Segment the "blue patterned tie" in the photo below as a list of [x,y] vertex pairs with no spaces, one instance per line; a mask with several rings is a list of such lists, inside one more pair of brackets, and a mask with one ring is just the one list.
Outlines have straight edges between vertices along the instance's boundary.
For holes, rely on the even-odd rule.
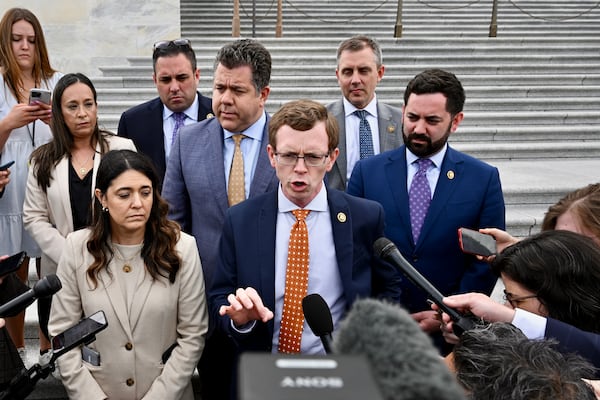
[[184,122],[186,118],[186,114],[182,112],[176,112],[172,114],[175,120],[175,124],[174,127],[171,142],[172,146],[175,142],[176,138],[180,129],[184,124]]
[[360,159],[363,159],[372,156],[374,153],[372,137],[371,129],[369,124],[366,118],[368,112],[364,110],[356,110],[354,113],[360,118],[359,131],[360,155]]
[[431,201],[431,191],[426,174],[428,169],[434,163],[429,159],[418,159],[416,162],[418,163],[419,169],[413,178],[409,192],[409,205],[412,233],[414,241],[416,244]]

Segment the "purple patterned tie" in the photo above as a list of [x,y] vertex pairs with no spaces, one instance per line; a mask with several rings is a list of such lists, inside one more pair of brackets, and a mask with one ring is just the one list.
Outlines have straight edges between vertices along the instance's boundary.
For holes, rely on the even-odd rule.
[[413,238],[416,244],[431,201],[431,191],[426,174],[428,169],[434,163],[429,159],[419,159],[415,162],[419,164],[419,169],[413,178],[409,192],[409,207]]
[[177,136],[180,129],[184,124],[184,122],[186,118],[186,114],[182,112],[176,112],[172,114],[174,119],[175,119],[175,123],[172,136],[171,143],[172,147],[175,142]]

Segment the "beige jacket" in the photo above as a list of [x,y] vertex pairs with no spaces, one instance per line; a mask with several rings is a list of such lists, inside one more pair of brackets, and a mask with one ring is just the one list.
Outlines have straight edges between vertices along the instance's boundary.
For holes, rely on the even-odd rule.
[[[85,247],[91,230],[83,229],[69,235],[63,248],[64,254],[58,266],[58,275],[62,283],[62,289],[53,297],[49,328],[50,335],[54,336],[77,323],[81,317],[88,316],[100,310],[105,311],[108,327],[96,335],[96,340],[88,346],[101,354],[101,366],[94,366],[83,361],[80,348],[76,348],[58,358],[58,364],[63,383],[71,399],[118,399],[122,400],[147,399],[193,399],[191,377],[202,352],[208,327],[208,318],[202,270],[199,256],[194,238],[182,232],[177,248],[183,262],[173,285],[164,277],[153,282],[148,273],[137,290],[129,313],[119,284],[105,270],[100,273],[98,287],[92,290],[85,271],[94,259]],[[161,357],[164,351],[176,341],[176,346],[166,364],[162,364]],[[108,267],[114,271],[123,264],[115,257]]]
[[[73,222],[69,191],[69,157],[64,157],[56,166],[51,177],[51,183],[46,193],[40,188],[33,174],[33,165],[29,168],[27,184],[23,210],[24,214],[23,219],[24,227],[42,250],[42,277],[55,272],[63,249],[66,236],[73,231]],[[127,149],[136,151],[135,146],[131,140],[115,136],[106,136],[110,150],[116,150]],[[96,182],[96,176],[101,157],[94,157],[92,182]],[[96,145],[96,151],[100,154],[100,146]],[[94,184],[92,184],[92,197],[94,192]]]

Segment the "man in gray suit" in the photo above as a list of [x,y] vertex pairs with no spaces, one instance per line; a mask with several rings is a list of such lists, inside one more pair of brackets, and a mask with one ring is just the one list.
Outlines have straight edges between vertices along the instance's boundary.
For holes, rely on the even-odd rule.
[[[211,282],[218,256],[218,246],[226,211],[235,202],[277,189],[278,181],[267,154],[269,117],[264,108],[270,89],[271,55],[257,40],[243,39],[225,45],[218,52],[214,65],[212,107],[215,117],[182,128],[171,150],[165,177],[162,194],[169,204],[169,217],[179,223],[184,231],[192,234],[196,238],[206,283]],[[228,338],[213,335],[213,321],[211,321],[208,338],[199,366],[203,400],[224,399],[229,396],[231,366],[227,362],[233,362],[233,345]],[[235,201],[228,185],[236,181],[235,176],[243,180],[237,188],[243,193]],[[237,159],[237,168],[243,166],[243,171],[236,175],[233,164]]]
[[341,190],[345,190],[347,181],[351,174],[355,163],[360,159],[399,147],[402,143],[401,129],[399,125],[401,121],[401,109],[377,101],[375,92],[377,84],[383,77],[385,68],[383,64],[381,48],[375,40],[366,36],[355,36],[343,41],[339,46],[337,52],[337,61],[336,76],[343,95],[342,99],[327,105],[327,109],[336,117],[340,128],[339,155],[332,169],[327,175],[328,186]]

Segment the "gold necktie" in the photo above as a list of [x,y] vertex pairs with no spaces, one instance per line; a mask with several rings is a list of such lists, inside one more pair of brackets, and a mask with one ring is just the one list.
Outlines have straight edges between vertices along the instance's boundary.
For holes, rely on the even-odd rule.
[[235,147],[230,172],[228,186],[228,195],[229,207],[239,203],[245,199],[244,161],[243,160],[243,156],[240,145],[242,140],[247,136],[241,134],[234,134],[232,137],[235,143]]
[[285,284],[283,309],[279,337],[278,348],[278,352],[283,353],[300,353],[304,319],[302,308],[302,299],[306,296],[308,286],[309,252],[308,232],[305,219],[311,210],[298,209],[291,212],[295,215],[297,220],[291,230],[288,251],[288,259]]

